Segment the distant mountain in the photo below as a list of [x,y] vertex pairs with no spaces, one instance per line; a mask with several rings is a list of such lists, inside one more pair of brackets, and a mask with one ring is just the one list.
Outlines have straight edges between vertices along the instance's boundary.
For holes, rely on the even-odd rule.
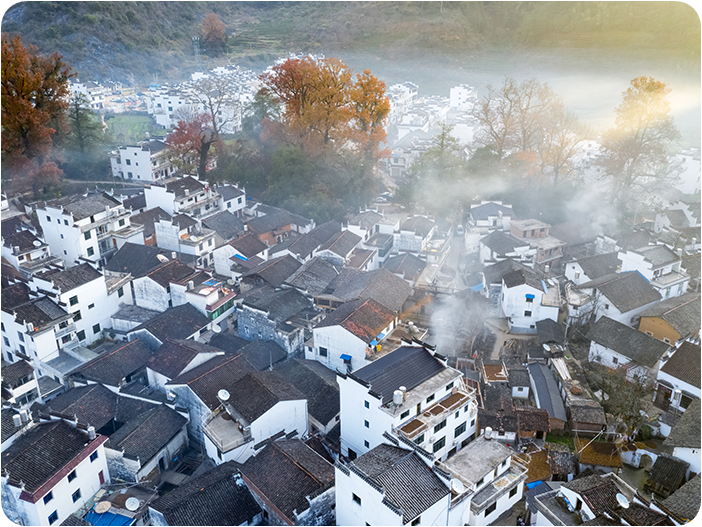
[[25,42],[36,45],[43,54],[59,51],[84,80],[114,80],[138,83],[186,78],[196,65],[193,37],[200,31],[202,19],[212,11],[224,21],[229,38],[225,56],[213,56],[201,45],[200,60],[202,65],[209,67],[231,60],[243,65],[258,67],[270,64],[273,59],[290,51],[318,52],[367,51],[397,60],[410,58],[418,53],[461,54],[490,47],[592,47],[662,51],[700,62],[700,23],[693,8],[681,2],[107,2],[100,1],[73,2],[38,1],[17,3],[7,11],[2,21],[2,33],[20,34]]

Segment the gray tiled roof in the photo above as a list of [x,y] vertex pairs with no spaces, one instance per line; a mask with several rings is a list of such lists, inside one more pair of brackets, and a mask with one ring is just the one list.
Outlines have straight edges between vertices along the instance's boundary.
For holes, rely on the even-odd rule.
[[385,444],[381,444],[354,460],[352,464],[368,476],[385,491],[384,499],[402,510],[402,516],[403,524],[407,524],[450,493],[449,487],[433,472],[416,452]]
[[508,257],[507,259],[492,265],[484,267],[483,274],[487,284],[501,284],[503,276],[515,270],[525,270],[529,269],[527,266]]
[[294,287],[306,293],[311,296],[315,296],[323,292],[330,283],[339,273],[338,269],[331,263],[324,259],[315,257],[305,263],[292,274],[285,282],[285,283]]
[[660,293],[654,289],[646,278],[636,271],[630,271],[630,272],[610,274],[582,284],[577,288],[582,289],[595,288],[611,302],[620,312],[624,313],[657,301],[661,299]]
[[359,225],[362,229],[367,230],[372,227],[380,221],[383,217],[383,215],[377,212],[373,211],[365,211],[358,214],[353,218],[349,222],[350,225]]
[[686,520],[691,520],[699,513],[700,505],[701,485],[700,487],[701,476],[698,474],[662,502],[664,507],[679,518]]
[[216,353],[223,353],[220,349],[191,340],[175,340],[167,339],[154,353],[148,361],[147,366],[151,369],[171,379],[180,375],[183,371],[198,354],[203,353],[210,354],[210,357],[214,357]]
[[256,276],[267,282],[274,287],[278,287],[294,273],[302,264],[293,257],[289,255],[280,257],[269,260],[248,271],[242,275],[243,278]]
[[[326,424],[340,412],[340,404],[339,387],[332,372],[316,361],[296,359],[288,362],[278,364],[273,368],[289,382],[301,391],[308,401],[308,411],[310,415],[322,424]],[[331,379],[320,371],[317,366],[322,366],[322,370],[332,373]]]
[[213,230],[222,238],[227,241],[237,237],[245,231],[244,224],[242,220],[227,210],[224,210],[201,221],[205,227]]
[[127,458],[134,460],[139,459],[141,463],[145,464],[155,456],[180,432],[187,423],[187,419],[165,405],[157,405],[156,407],[141,414],[130,418],[125,424],[112,434],[105,446],[114,450],[122,450]]
[[209,319],[190,304],[183,304],[183,305],[170,308],[137,327],[133,331],[145,329],[162,342],[167,338],[178,339],[186,339],[209,324]]
[[480,244],[485,246],[498,255],[503,256],[514,251],[518,247],[529,246],[528,242],[518,239],[515,237],[500,231],[494,231],[480,239]]
[[231,392],[230,387],[248,373],[252,373],[258,371],[242,354],[218,356],[196,367],[168,382],[167,385],[188,385],[195,394],[206,405],[212,410],[221,404],[217,398],[217,392],[221,389],[225,389]]
[[14,425],[13,415],[17,413],[16,411],[10,408],[3,408],[0,412],[0,419],[1,429],[0,433],[1,441],[3,442],[7,440],[18,432],[19,428]]
[[471,217],[475,220],[486,220],[490,217],[497,217],[500,211],[505,216],[515,217],[514,216],[511,206],[500,205],[494,202],[490,202],[473,207],[471,207],[470,212]]
[[0,301],[2,306],[2,310],[12,314],[13,308],[30,301],[30,288],[23,282],[18,282],[2,289],[2,295],[0,295]]
[[261,508],[241,480],[239,474],[239,464],[232,462],[226,462],[201,475],[184,483],[150,503],[150,507],[162,513],[168,524],[173,526],[206,525],[218,526],[251,524],[254,517],[261,512]]
[[528,365],[528,369],[538,396],[539,404],[539,408],[544,408],[548,411],[551,418],[556,418],[563,421],[567,419],[565,410],[556,381],[552,373],[546,365],[536,362]]
[[582,258],[576,261],[583,270],[584,274],[591,280],[616,272],[619,265],[621,265],[621,261],[618,258],[618,252],[613,252],[611,253],[601,254]]
[[98,356],[74,370],[71,375],[111,386],[118,386],[128,376],[145,367],[152,356],[152,351],[138,340],[116,344]]
[[30,300],[29,302],[13,307],[15,313],[17,322],[21,323],[26,322],[31,322],[34,326],[36,330],[54,325],[68,318],[69,314],[51,299],[47,297],[40,297]]
[[700,399],[695,399],[688,407],[677,423],[672,429],[669,435],[662,445],[667,448],[674,448],[674,447],[698,449],[702,446],[700,420],[701,412]]
[[80,220],[100,213],[104,213],[107,206],[111,209],[121,205],[120,201],[104,192],[85,196],[81,194],[72,195],[59,198],[46,202],[46,206],[51,206],[57,208],[63,208],[64,213],[69,213],[73,215],[74,220]]
[[311,307],[312,301],[296,289],[292,289],[276,290],[268,285],[266,285],[247,292],[247,293],[242,305],[267,313],[268,318],[274,321],[278,324],[284,322],[294,315],[305,309]]
[[258,235],[262,235],[277,229],[290,225],[294,221],[292,215],[287,211],[280,209],[275,209],[263,216],[256,217],[251,219],[246,222],[247,227]]
[[130,223],[133,224],[142,225],[144,228],[143,234],[145,238],[152,236],[155,232],[155,228],[154,223],[160,219],[169,220],[173,217],[160,207],[155,207],[138,214],[132,215],[130,218]]
[[382,395],[383,404],[393,399],[393,393],[401,386],[405,386],[410,391],[424,382],[445,370],[445,366],[428,351],[421,347],[403,346],[355,371],[354,376],[370,384],[373,391]]
[[157,255],[162,255],[169,259],[172,259],[172,251],[153,246],[141,245],[127,242],[114,254],[105,267],[105,269],[113,272],[130,273],[136,278],[146,275],[149,271],[164,264],[157,257]]
[[408,283],[391,272],[383,268],[371,271],[363,271],[343,267],[341,272],[319,296],[323,298],[327,297],[345,302],[358,299],[372,298],[393,312],[400,312],[404,303],[411,293],[411,288]]
[[408,219],[401,225],[400,230],[403,231],[409,231],[413,232],[418,236],[422,238],[426,237],[430,231],[434,228],[434,222],[423,216],[416,216]]
[[223,185],[216,188],[218,192],[225,202],[230,200],[244,195],[244,192],[232,185]]
[[360,236],[348,230],[344,230],[332,236],[324,243],[319,247],[319,251],[328,250],[344,258],[355,248],[362,239]]
[[21,480],[25,486],[24,490],[29,493],[33,493],[59,471],[84,449],[85,445],[89,442],[87,434],[80,431],[62,420],[39,424],[35,426],[16,438],[13,443],[2,454],[3,476],[9,475],[9,483],[18,488]]
[[663,453],[656,458],[649,474],[649,479],[654,483],[666,489],[670,492],[677,490],[681,483],[684,482],[690,464],[667,453]]
[[280,345],[273,341],[266,341],[259,339],[247,343],[236,352],[241,354],[259,371],[268,370],[271,364],[275,365],[287,359],[287,353]]
[[382,267],[396,274],[402,275],[404,279],[413,281],[417,279],[426,266],[426,262],[425,261],[410,253],[406,253],[386,259]]
[[250,258],[264,251],[267,247],[265,243],[261,242],[255,234],[251,233],[247,233],[242,236],[230,242],[230,245],[245,257]]
[[30,363],[24,360],[20,360],[2,367],[2,384],[14,389],[25,383],[19,383],[22,379],[30,375],[34,374],[34,368]]
[[544,292],[546,289],[542,280],[532,270],[520,269],[508,273],[503,276],[503,280],[505,287],[510,288],[526,284],[540,291]]
[[231,404],[247,421],[252,422],[257,419],[281,401],[300,400],[306,399],[304,394],[290,383],[279,373],[275,371],[262,371],[247,374],[234,383],[229,390],[232,396]]
[[14,247],[18,247],[20,252],[35,249],[38,247],[34,245],[34,241],[38,241],[42,244],[39,247],[46,245],[31,232],[27,230],[23,230],[21,231],[2,235],[3,241],[5,246],[13,250],[14,250]]
[[660,267],[671,264],[680,260],[679,256],[665,245],[647,245],[649,246],[639,247],[633,251],[644,256],[646,260],[652,263],[654,269]]
[[679,296],[666,299],[660,302],[640,313],[639,317],[660,317],[669,324],[683,337],[691,335],[696,335],[700,328],[701,308],[700,293],[689,292]]
[[595,324],[587,334],[586,338],[629,358],[635,363],[652,368],[668,349],[669,345],[613,319],[603,316]]
[[505,384],[500,383],[496,384],[490,384],[485,387],[483,396],[484,408],[478,409],[478,426],[482,429],[489,427],[495,431],[500,432],[511,432],[516,433],[519,428],[519,421],[511,397],[511,391]]
[[537,335],[538,341],[541,344],[549,343],[564,344],[565,342],[565,326],[550,319],[545,319],[536,322]]
[[175,198],[180,198],[185,196],[185,190],[188,190],[191,194],[202,190],[205,188],[204,184],[191,176],[184,177],[169,181],[165,186],[168,192],[175,193]]
[[295,521],[294,513],[300,514],[309,508],[308,497],[314,497],[334,486],[334,468],[321,456],[298,439],[273,441],[255,456],[248,459],[241,467],[241,471],[260,491],[268,499],[291,521]]
[[701,386],[700,372],[701,368],[701,345],[695,344],[685,340],[675,352],[671,358],[666,361],[660,369],[660,371],[670,375],[687,383],[698,388],[702,387]]

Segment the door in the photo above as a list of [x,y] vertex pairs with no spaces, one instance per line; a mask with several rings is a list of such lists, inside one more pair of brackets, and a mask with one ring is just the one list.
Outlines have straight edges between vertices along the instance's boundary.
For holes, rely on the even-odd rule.
[[103,476],[103,471],[101,471],[98,473],[99,481],[100,485],[103,485],[105,483],[104,474]]

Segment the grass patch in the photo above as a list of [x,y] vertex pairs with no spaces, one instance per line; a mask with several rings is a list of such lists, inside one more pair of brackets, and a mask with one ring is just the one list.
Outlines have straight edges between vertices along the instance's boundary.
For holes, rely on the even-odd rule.
[[134,144],[146,138],[146,133],[149,133],[151,137],[162,137],[166,135],[166,131],[158,127],[153,119],[147,115],[141,115],[124,113],[120,114],[106,115],[105,120],[108,126],[109,134],[112,140],[112,144],[121,146],[123,145]]
[[560,436],[551,434],[547,434],[545,440],[545,441],[555,443],[563,444],[568,445],[571,451],[575,451],[575,446],[574,441],[572,437]]

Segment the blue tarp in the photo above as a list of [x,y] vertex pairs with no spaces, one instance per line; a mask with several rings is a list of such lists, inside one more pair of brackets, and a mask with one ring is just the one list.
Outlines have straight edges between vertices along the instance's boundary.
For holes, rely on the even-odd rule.
[[480,283],[476,285],[471,287],[470,289],[475,292],[481,291],[484,287],[484,283]]
[[375,339],[370,342],[370,346],[374,346],[378,343],[376,339]]
[[85,520],[94,526],[128,526],[134,524],[134,518],[129,518],[129,517],[109,512],[102,513],[90,512],[85,516]]
[[385,334],[381,332],[381,334],[380,332],[376,338],[378,341],[385,337]]
[[244,261],[245,261],[249,260],[245,257],[239,254],[234,254],[234,257],[240,259]]
[[526,485],[529,490],[542,484],[544,482],[540,480],[538,480],[526,484]]
[[345,361],[349,361],[353,358],[349,355],[347,354],[343,354],[339,357],[343,360]]

